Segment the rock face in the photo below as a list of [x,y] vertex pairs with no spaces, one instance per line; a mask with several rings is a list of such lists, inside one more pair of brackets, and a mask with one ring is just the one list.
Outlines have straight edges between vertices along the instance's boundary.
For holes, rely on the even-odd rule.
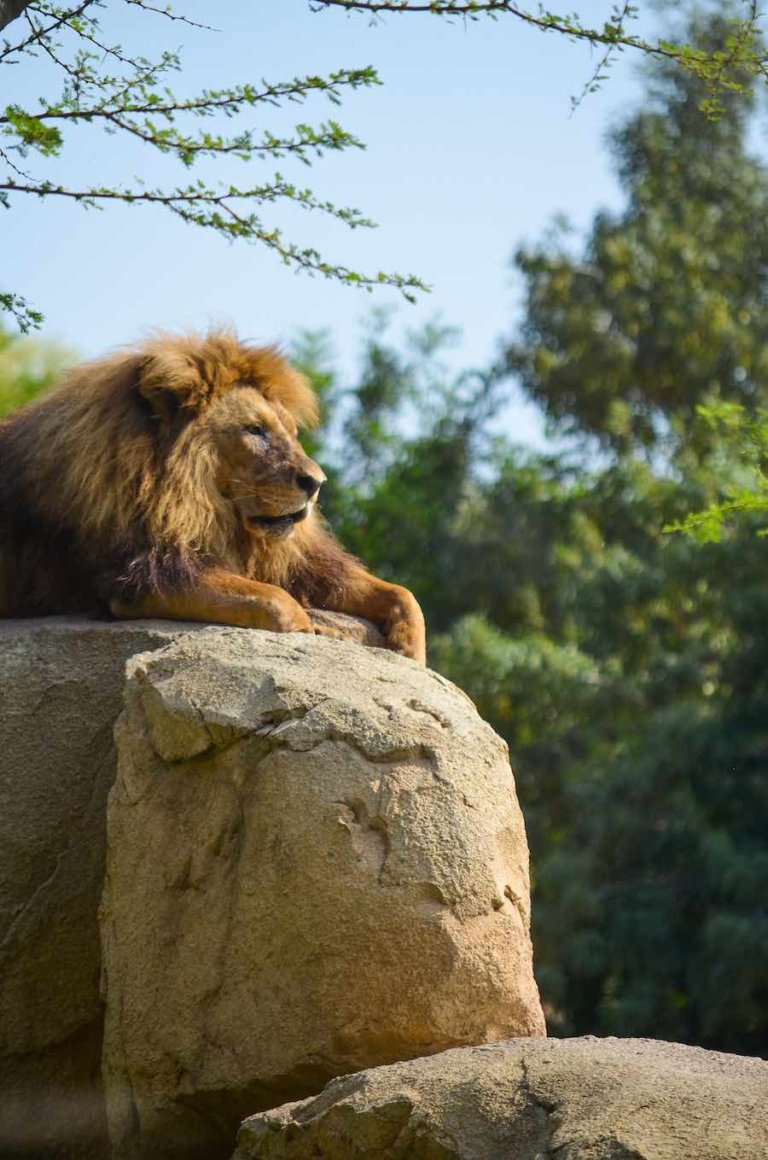
[[117,768],[111,729],[121,707],[125,660],[135,653],[168,643],[178,631],[169,625],[147,624],[113,625],[52,619],[42,621],[0,622],[0,984],[0,1156],[104,1156],[106,1129],[100,1079],[102,1013],[99,998],[100,955],[97,915],[104,870],[107,796]]
[[[117,774],[113,727],[122,705],[126,661],[132,656],[211,629],[169,622],[114,623],[50,617],[42,620],[0,621],[0,979],[0,1156],[93,1158],[103,1160],[107,1151],[101,1060],[103,1016],[99,994],[100,948],[97,914],[104,876],[107,796]],[[383,643],[373,625],[328,613],[316,613],[318,630],[372,646]]]
[[120,769],[109,803],[108,865],[102,913],[106,1020],[104,1073],[114,1156],[213,1160],[230,1155],[238,1121],[247,1113],[316,1091],[333,1075],[459,1045],[545,1033],[531,965],[527,845],[505,747],[463,694],[437,675],[387,652],[356,648],[326,639],[207,628],[130,663],[125,710],[116,730]]
[[768,1156],[768,1062],[656,1041],[582,1038],[570,1040],[520,1041],[449,1051],[438,1056],[367,1071],[331,1082],[321,1095],[249,1118],[242,1126],[233,1160],[365,1160],[537,1160],[557,1156],[558,1160],[748,1160]]

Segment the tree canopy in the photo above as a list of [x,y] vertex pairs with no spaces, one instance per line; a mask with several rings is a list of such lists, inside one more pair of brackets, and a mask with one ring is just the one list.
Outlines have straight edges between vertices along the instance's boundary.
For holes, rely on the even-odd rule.
[[[560,432],[588,433],[613,448],[652,447],[669,438],[688,440],[697,405],[725,399],[750,405],[768,396],[768,315],[765,304],[765,272],[768,259],[768,191],[763,163],[748,149],[747,134],[755,98],[753,89],[725,94],[717,120],[700,115],[704,90],[699,79],[661,62],[649,69],[649,99],[643,110],[612,132],[610,144],[627,204],[619,214],[599,214],[581,251],[572,249],[562,229],[544,244],[519,250],[516,261],[526,285],[526,320],[521,336],[508,347],[508,362]],[[726,40],[728,23],[716,17],[691,31],[711,47]]]

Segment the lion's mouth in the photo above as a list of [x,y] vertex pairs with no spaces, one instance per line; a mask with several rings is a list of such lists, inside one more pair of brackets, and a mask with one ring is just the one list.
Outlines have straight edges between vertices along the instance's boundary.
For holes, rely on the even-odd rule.
[[306,504],[296,511],[278,516],[258,516],[250,515],[245,518],[249,528],[265,531],[271,534],[277,534],[288,531],[307,517],[311,506]]

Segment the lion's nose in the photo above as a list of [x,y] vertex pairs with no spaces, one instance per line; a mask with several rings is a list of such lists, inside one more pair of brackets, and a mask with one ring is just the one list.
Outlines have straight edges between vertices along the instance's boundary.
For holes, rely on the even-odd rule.
[[324,478],[316,478],[315,476],[305,473],[298,473],[296,481],[298,486],[307,494],[308,498],[312,498],[316,495],[320,488]]

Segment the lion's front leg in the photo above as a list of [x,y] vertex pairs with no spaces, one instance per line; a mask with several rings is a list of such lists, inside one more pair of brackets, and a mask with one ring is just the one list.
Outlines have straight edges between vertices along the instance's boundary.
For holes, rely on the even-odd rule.
[[187,591],[149,594],[134,602],[114,600],[110,602],[110,612],[118,619],[166,618],[211,623],[281,632],[313,633],[314,629],[306,612],[286,591],[276,586],[258,582],[221,570],[213,570],[203,575],[197,586]]
[[349,574],[341,588],[323,605],[328,609],[366,618],[379,627],[386,639],[389,648],[426,665],[426,634],[424,617],[415,597],[405,588],[379,579],[369,574],[362,568],[357,568]]

